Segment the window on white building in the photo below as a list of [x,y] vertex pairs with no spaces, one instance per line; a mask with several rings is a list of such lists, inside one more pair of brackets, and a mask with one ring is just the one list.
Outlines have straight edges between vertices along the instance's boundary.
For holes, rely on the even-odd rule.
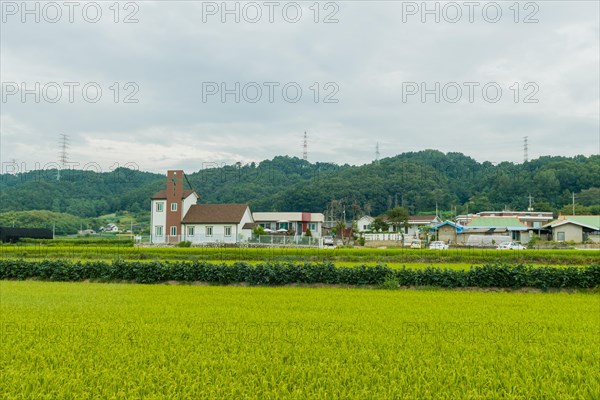
[[162,212],[164,208],[164,202],[156,202],[156,211],[158,212]]
[[195,227],[193,226],[188,226],[187,229],[187,235],[190,236],[194,236]]
[[163,236],[163,226],[155,226],[155,236]]
[[173,202],[172,204],[171,202],[171,211],[177,211],[177,203]]
[[171,226],[170,231],[170,235],[172,236],[176,236],[177,234],[177,227],[175,226]]
[[309,228],[312,232],[315,232],[316,230],[316,223],[310,223]]
[[230,226],[225,226],[224,230],[225,234],[224,232],[225,237],[231,237],[232,227]]
[[211,226],[206,226],[205,231],[206,236],[209,237],[213,235],[213,227]]
[[557,241],[565,241],[565,232],[557,232]]

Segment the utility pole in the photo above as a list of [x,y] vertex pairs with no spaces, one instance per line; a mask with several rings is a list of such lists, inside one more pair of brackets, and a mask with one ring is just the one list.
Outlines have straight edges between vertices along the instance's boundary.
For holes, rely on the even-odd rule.
[[533,211],[532,202],[533,198],[530,193],[528,197],[529,199],[529,204],[528,211]]
[[573,191],[572,196],[572,215],[575,215],[575,194]]
[[307,147],[308,146],[307,139],[307,134],[305,130],[304,134],[303,147],[303,160],[306,161],[307,161],[308,154]]

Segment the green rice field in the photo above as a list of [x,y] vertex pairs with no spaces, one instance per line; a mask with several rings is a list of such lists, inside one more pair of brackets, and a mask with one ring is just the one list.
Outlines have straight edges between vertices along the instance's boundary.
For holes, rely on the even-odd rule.
[[29,244],[25,245],[0,245],[0,258],[45,259],[90,260],[112,260],[116,259],[135,260],[164,260],[195,261],[199,260],[224,262],[229,261],[293,261],[363,263],[375,264],[380,263],[403,265],[408,264],[422,264],[435,265],[458,264],[478,265],[495,262],[525,264],[550,265],[587,265],[600,263],[600,250],[540,250],[504,251],[492,249],[451,249],[446,251],[423,249],[376,249],[354,248],[325,249],[311,248],[197,248],[157,247],[150,248],[90,245],[72,245]]
[[309,398],[472,399],[600,399],[600,297],[597,292],[551,293],[420,290],[386,290],[319,288],[69,283],[22,281],[0,281],[0,392],[3,399],[41,399],[136,398],[153,399],[208,398],[251,399]]

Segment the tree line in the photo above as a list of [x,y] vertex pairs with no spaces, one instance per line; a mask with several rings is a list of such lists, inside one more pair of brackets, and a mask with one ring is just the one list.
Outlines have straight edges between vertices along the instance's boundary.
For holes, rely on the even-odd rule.
[[[508,209],[527,210],[531,198],[534,210],[571,213],[575,193],[575,212],[579,214],[600,214],[600,156],[546,156],[523,163],[502,162],[498,164],[479,162],[461,153],[444,153],[433,150],[405,153],[360,166],[309,162],[295,157],[279,156],[259,163],[205,166],[197,171],[186,171],[189,185],[199,193],[203,203],[248,203],[253,211],[293,211],[324,212],[332,210],[350,220],[365,214],[377,216],[397,207],[404,207],[411,215],[430,213],[437,209],[447,217],[458,213]],[[87,218],[91,218],[119,211],[149,213],[151,195],[165,187],[165,175],[121,168],[105,173],[71,170],[62,172],[60,181],[52,171],[0,175],[0,212],[45,210]]]

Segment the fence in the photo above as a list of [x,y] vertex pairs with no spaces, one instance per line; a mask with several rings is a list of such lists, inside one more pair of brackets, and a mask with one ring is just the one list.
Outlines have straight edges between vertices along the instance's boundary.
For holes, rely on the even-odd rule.
[[403,242],[405,239],[410,242],[412,239],[412,237],[398,233],[372,233],[363,235],[365,241],[394,241]]
[[248,243],[257,244],[273,245],[292,246],[299,246],[322,247],[322,239],[318,238],[303,236],[270,235],[260,235],[258,236],[254,236],[248,240]]

